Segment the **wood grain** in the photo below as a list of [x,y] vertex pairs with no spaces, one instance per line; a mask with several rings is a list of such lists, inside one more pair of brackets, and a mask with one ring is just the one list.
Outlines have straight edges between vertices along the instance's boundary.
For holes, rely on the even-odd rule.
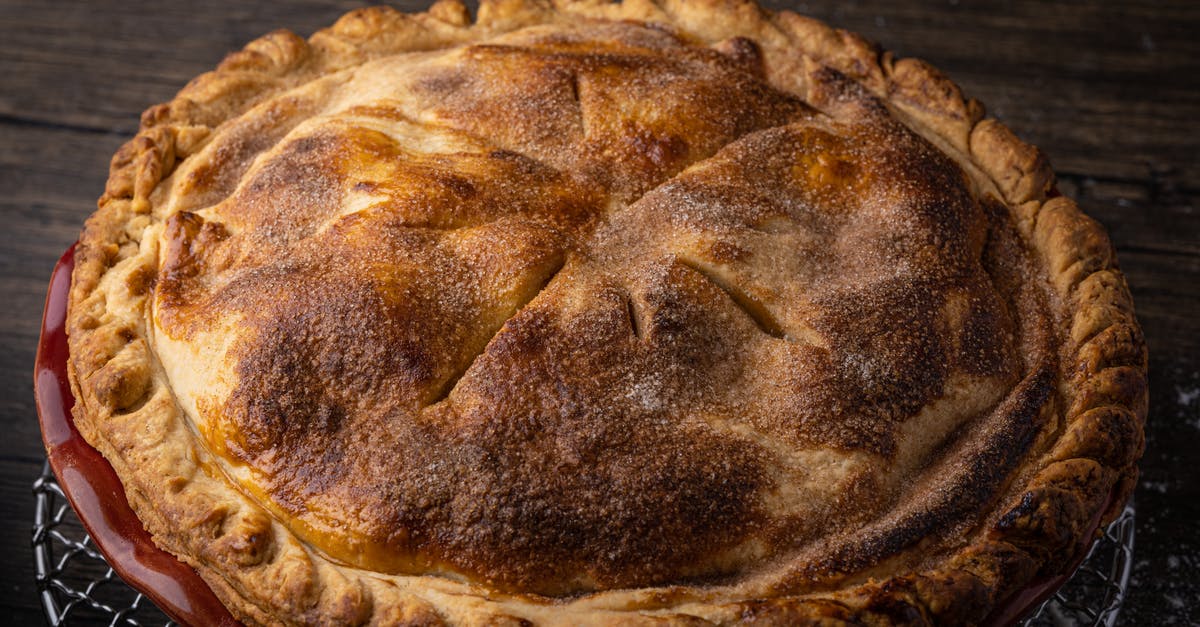
[[[1200,544],[1194,534],[1200,515],[1200,466],[1191,460],[1200,446],[1200,134],[1193,129],[1200,107],[1200,2],[1155,2],[967,2],[826,1],[770,2],[771,7],[790,7],[869,37],[901,55],[922,57],[942,69],[1018,133],[1044,150],[1060,174],[1062,190],[1108,227],[1133,290],[1151,350],[1151,420],[1140,488],[1136,584],[1123,616],[1127,624],[1200,623],[1200,593],[1193,574],[1200,570]],[[0,380],[5,381],[0,403],[0,551],[11,563],[0,576],[0,612],[17,624],[33,624],[41,615],[33,584],[29,537],[33,501],[28,488],[41,466],[42,454],[33,405],[30,374],[46,281],[55,259],[77,234],[103,187],[110,155],[135,130],[140,110],[167,99],[191,78],[256,36],[282,26],[307,35],[360,3],[343,0],[252,3],[224,0],[181,2],[138,0],[64,1],[0,0],[0,317]],[[425,2],[393,3],[411,11]]]

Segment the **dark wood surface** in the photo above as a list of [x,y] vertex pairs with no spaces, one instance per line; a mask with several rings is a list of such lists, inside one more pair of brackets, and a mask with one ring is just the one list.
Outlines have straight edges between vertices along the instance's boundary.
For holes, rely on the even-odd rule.
[[[780,3],[868,36],[903,55],[923,57],[948,73],[1021,136],[1043,148],[1060,174],[1062,190],[1108,227],[1133,291],[1150,346],[1152,403],[1143,479],[1137,491],[1138,531],[1134,587],[1121,621],[1130,625],[1200,624],[1200,428],[1200,132],[1200,3],[1192,2],[916,2],[828,0]],[[0,621],[34,625],[42,620],[34,585],[30,536],[33,502],[29,487],[43,460],[31,389],[31,371],[46,282],[55,259],[73,241],[103,188],[110,154],[135,131],[140,110],[170,97],[181,85],[257,35],[283,26],[305,35],[361,3],[346,1],[243,2],[236,0],[118,0],[57,2],[1,0],[0,11],[0,382],[0,551],[6,565],[0,576]],[[424,2],[398,3],[412,10]]]

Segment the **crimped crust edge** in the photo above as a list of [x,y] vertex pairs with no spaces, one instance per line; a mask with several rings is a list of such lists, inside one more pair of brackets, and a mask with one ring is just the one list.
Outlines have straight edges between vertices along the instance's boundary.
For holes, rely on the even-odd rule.
[[[473,25],[461,2],[441,0],[423,14],[405,15],[383,7],[353,11],[307,41],[284,30],[268,34],[227,57],[215,71],[197,77],[170,102],[146,110],[139,133],[115,154],[98,211],[88,220],[77,250],[68,317],[69,369],[79,430],[109,459],[124,482],[131,505],[162,547],[193,565],[235,615],[252,624],[315,623],[432,624],[520,621],[480,601],[454,611],[362,572],[336,566],[320,558],[233,488],[205,458],[155,366],[138,312],[112,310],[105,300],[116,293],[145,304],[155,267],[154,243],[137,239],[150,220],[151,194],[177,163],[203,146],[213,127],[265,99],[327,72],[404,50],[435,49],[547,20],[556,12],[598,17],[668,21],[685,32],[710,41],[739,35],[786,42],[816,62],[847,75],[884,100],[923,135],[933,135],[988,176],[1001,200],[1011,209],[1025,241],[1043,263],[1062,312],[1061,431],[1029,481],[988,530],[937,569],[869,583],[822,597],[780,598],[735,602],[714,615],[732,620],[776,624],[829,620],[881,624],[972,623],[1039,575],[1052,573],[1076,553],[1098,516],[1102,525],[1116,516],[1136,482],[1147,406],[1146,349],[1129,292],[1105,231],[1070,200],[1052,193],[1053,174],[1042,152],[1020,140],[940,72],[924,62],[883,53],[862,38],[790,12],[768,13],[749,2],[629,0],[621,5],[593,2],[484,1]],[[665,622],[682,624],[709,621],[685,614],[607,613],[586,617],[589,623]]]

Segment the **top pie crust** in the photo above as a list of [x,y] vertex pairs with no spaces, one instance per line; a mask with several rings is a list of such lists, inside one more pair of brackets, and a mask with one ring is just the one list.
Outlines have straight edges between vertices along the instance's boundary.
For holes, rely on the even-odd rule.
[[797,15],[721,0],[594,2],[483,1],[474,24],[458,1],[442,0],[421,15],[376,8],[354,11],[307,41],[283,30],[258,39],[143,116],[141,132],[115,155],[107,188],[77,247],[68,321],[76,424],[111,462],[155,542],[195,567],[229,608],[246,623],[600,624],[846,621],[884,624],[977,622],[1036,577],[1055,574],[1124,503],[1136,479],[1146,407],[1145,350],[1128,291],[1104,231],[1054,190],[1048,163],[925,62],[884,54],[857,36]]

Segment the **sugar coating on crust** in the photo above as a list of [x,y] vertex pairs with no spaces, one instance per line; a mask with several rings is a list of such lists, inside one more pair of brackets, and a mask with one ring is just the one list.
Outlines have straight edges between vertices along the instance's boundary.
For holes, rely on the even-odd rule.
[[81,240],[69,319],[77,420],[125,480],[131,502],[160,543],[196,567],[237,615],[251,622],[472,622],[486,616],[551,622],[796,620],[821,617],[892,622],[977,620],[1031,576],[1071,555],[1089,524],[1131,489],[1145,412],[1144,344],[1104,232],[1064,198],[1045,199],[1052,177],[1043,159],[926,64],[882,55],[861,39],[789,13],[767,14],[752,5],[484,3],[473,25],[460,5],[444,2],[415,17],[379,8],[352,13],[308,42],[281,32],[255,42],[143,119],[143,132],[117,154],[105,197]]

